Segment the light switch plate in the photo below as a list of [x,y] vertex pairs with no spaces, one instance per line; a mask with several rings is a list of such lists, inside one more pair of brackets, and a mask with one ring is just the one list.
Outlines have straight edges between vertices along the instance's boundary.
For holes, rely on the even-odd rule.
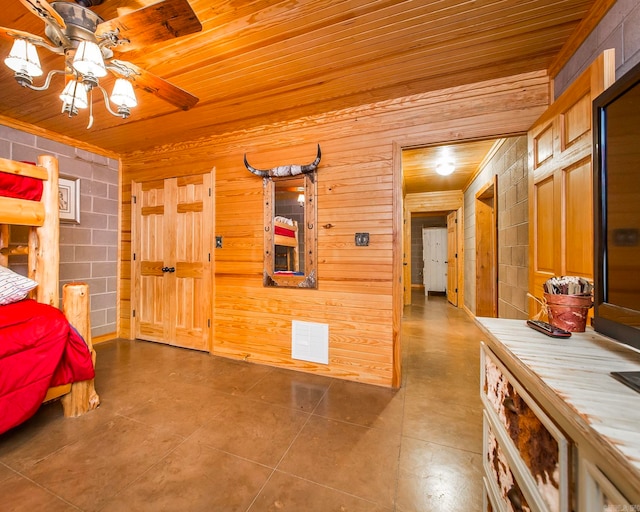
[[355,245],[358,246],[368,246],[369,244],[369,233],[356,233],[355,236]]

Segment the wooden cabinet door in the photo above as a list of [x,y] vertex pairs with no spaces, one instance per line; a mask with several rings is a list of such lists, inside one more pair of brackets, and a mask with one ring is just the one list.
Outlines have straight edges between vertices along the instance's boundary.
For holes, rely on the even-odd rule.
[[211,255],[213,212],[212,182],[211,175],[196,175],[141,183],[133,183],[132,192],[134,199],[132,206],[132,271],[133,283],[132,294],[134,335],[138,338],[201,350],[209,350],[212,313]]
[[[573,275],[593,280],[593,250],[592,145],[592,100],[614,81],[614,60],[613,50],[607,50],[558,98],[531,128],[528,135],[529,141],[529,293],[541,299],[543,295],[543,284],[550,276]],[[540,309],[539,303],[530,298],[529,305],[529,316],[535,315]]]

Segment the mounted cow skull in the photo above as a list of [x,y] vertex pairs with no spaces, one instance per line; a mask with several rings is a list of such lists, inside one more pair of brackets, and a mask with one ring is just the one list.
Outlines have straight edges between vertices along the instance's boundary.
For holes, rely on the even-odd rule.
[[315,160],[311,164],[305,165],[292,165],[278,166],[271,169],[265,170],[256,169],[249,164],[246,157],[246,153],[244,156],[244,163],[247,169],[252,173],[264,178],[271,177],[286,177],[295,176],[301,174],[307,174],[315,172],[321,160],[321,153],[320,146],[318,143],[317,150],[317,155]]

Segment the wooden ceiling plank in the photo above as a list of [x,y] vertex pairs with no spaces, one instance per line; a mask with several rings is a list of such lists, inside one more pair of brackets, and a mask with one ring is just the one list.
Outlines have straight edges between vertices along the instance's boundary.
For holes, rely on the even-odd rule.
[[[238,130],[247,131],[268,123],[280,124],[329,111],[356,109],[362,105],[517,73],[547,69],[595,0],[489,0],[470,2],[451,0],[415,0],[407,3],[394,0],[311,0],[283,1],[188,0],[204,26],[203,32],[152,45],[141,52],[128,54],[126,59],[200,98],[200,102],[189,112],[180,112],[145,91],[138,95],[139,104],[126,121],[105,114],[101,99],[95,99],[95,127],[87,131],[87,113],[72,119],[61,118],[58,83],[48,90],[40,93],[20,90],[7,69],[0,73],[0,87],[9,93],[0,98],[0,111],[18,120],[119,152]],[[0,14],[0,24],[42,35],[44,24],[17,2],[9,2]],[[110,0],[93,10],[114,15],[149,5],[156,0]],[[44,69],[61,66],[61,58],[45,51],[40,54]],[[0,41],[0,52],[8,52],[11,41]],[[110,79],[103,82],[109,88]]]
[[[256,66],[260,66],[260,63],[267,61],[270,62],[276,62],[273,56],[261,55],[255,57]],[[304,70],[310,67],[308,66],[303,66],[302,64],[292,60],[290,55],[286,57],[282,57],[282,60],[287,60],[297,65],[296,68]],[[222,81],[225,76],[224,70],[218,68],[217,73],[217,79],[220,84]],[[246,76],[250,74],[251,70],[245,65],[241,71],[236,71]],[[539,37],[540,42],[548,41],[548,37],[545,30]],[[316,62],[322,62],[317,53],[314,58]],[[444,48],[438,49],[438,53],[443,53],[446,55]],[[276,81],[281,81],[283,77],[276,77]],[[478,44],[480,40],[469,43],[470,44]],[[245,83],[255,83],[254,81],[246,80]],[[263,66],[261,69],[261,74],[265,75]],[[571,31],[571,27],[567,27],[567,32]],[[236,66],[231,66],[236,70],[239,68]],[[507,32],[505,33],[513,32],[517,33],[517,30]],[[233,80],[233,74],[228,78]],[[294,81],[298,79],[294,77]],[[343,64],[346,66],[349,64]]]
[[[296,77],[263,77],[262,81],[252,80],[250,69],[244,73],[246,83],[245,87],[226,99],[232,101],[247,94],[260,94],[264,92],[271,95],[282,92],[290,93],[296,90],[322,83],[325,87],[330,84],[344,95],[344,91],[357,85],[361,87],[375,87],[389,82],[398,83],[398,73],[397,66],[402,66],[404,76],[411,76],[411,68],[424,76],[424,66],[430,66],[429,74],[434,77],[458,69],[468,69],[468,67],[486,66],[493,59],[500,65],[510,58],[514,47],[506,43],[501,46],[501,53],[489,53],[486,45],[478,44],[465,49],[464,57],[460,57],[460,48],[455,48],[458,59],[453,67],[451,60],[452,53],[443,52],[436,56],[438,61],[431,60],[431,54],[415,53],[408,57],[402,55],[392,59],[382,59],[368,62],[360,66],[352,66],[346,75],[341,69],[331,73],[312,75],[304,79]],[[531,39],[512,39],[513,44],[518,44],[518,50],[536,53],[536,45],[550,41],[550,35],[546,33],[531,35]],[[224,92],[229,89],[221,76],[217,84],[219,93],[217,101],[225,101]],[[372,81],[359,82],[359,75],[373,72],[376,79]],[[523,55],[527,60],[532,56],[528,53]]]
[[[262,62],[269,62],[278,55],[284,57],[299,53],[302,49],[297,45],[300,39],[312,56],[317,54],[321,46],[327,46],[334,54],[344,46],[354,49],[349,53],[352,57],[360,54],[359,44],[370,44],[364,35],[369,31],[381,32],[380,28],[386,28],[376,40],[378,51],[389,48],[392,39],[399,39],[402,46],[407,47],[407,41],[411,42],[412,49],[418,42],[431,40],[439,45],[448,40],[459,36],[458,32],[463,31],[466,38],[473,33],[482,33],[506,26],[503,20],[509,17],[511,10],[521,11],[517,19],[529,19],[524,7],[530,3],[539,4],[539,0],[530,0],[530,2],[510,3],[508,8],[501,2],[496,4],[503,8],[495,7],[479,19],[469,13],[465,13],[465,22],[455,21],[457,27],[436,18],[432,24],[424,20],[424,15],[406,19],[406,12],[400,11],[405,23],[413,23],[413,31],[403,32],[401,28],[388,22],[388,17],[382,22],[374,18],[368,25],[360,22],[360,18],[356,19],[343,30],[333,28],[320,34],[305,32],[297,37],[286,37],[277,44],[268,44],[268,37],[262,33],[262,38],[250,44],[242,44],[238,39],[231,39],[228,43],[233,50],[229,55],[218,45],[213,45],[207,38],[207,44],[201,48],[202,58],[198,57],[198,49],[191,45],[189,56],[184,56],[190,62],[195,62],[195,66],[206,66],[223,60],[233,62],[234,55],[243,59],[254,50],[263,50]],[[541,17],[549,22],[561,8],[563,2],[557,2],[542,13],[540,7],[532,7],[532,11],[539,12],[537,19]],[[574,20],[579,19],[579,10],[573,9],[565,11]],[[340,41],[348,41],[350,45],[341,45]],[[487,28],[483,30],[483,23],[490,23]],[[523,25],[515,26],[515,30],[521,30]],[[469,30],[469,25],[473,25],[473,30]],[[277,51],[271,53],[272,48]],[[183,67],[183,71],[189,70]]]

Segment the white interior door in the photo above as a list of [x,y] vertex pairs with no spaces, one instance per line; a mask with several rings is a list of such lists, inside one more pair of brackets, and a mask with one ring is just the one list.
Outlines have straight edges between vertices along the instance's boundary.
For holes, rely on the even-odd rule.
[[424,264],[423,281],[425,288],[425,295],[429,292],[445,292],[447,280],[447,228],[423,228],[423,260]]

